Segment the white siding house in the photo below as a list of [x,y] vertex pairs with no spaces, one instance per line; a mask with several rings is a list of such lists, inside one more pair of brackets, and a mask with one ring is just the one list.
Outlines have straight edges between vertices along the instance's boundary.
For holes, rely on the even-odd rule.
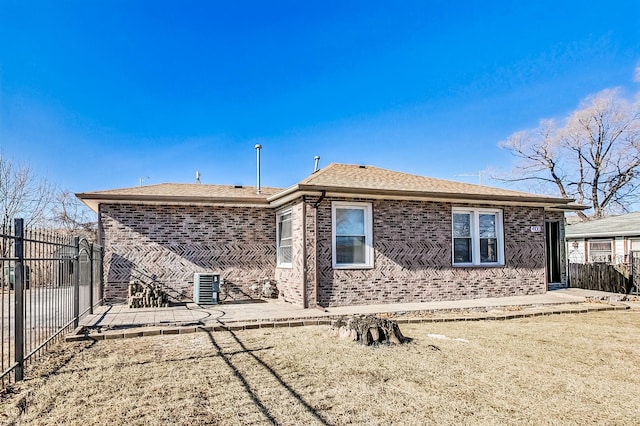
[[568,225],[566,227],[567,254],[570,263],[584,263],[603,262],[616,264],[621,263],[627,263],[629,259],[629,254],[632,250],[640,252],[640,212],[632,213]]

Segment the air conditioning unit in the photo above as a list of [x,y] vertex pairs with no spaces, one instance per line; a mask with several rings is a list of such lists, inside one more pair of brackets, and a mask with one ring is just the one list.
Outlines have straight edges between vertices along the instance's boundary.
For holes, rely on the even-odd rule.
[[197,304],[218,304],[219,300],[220,282],[220,274],[216,273],[194,273],[194,302]]

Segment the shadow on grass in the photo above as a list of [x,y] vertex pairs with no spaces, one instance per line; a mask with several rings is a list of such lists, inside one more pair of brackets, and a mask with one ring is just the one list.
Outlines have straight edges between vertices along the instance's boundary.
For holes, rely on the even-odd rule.
[[46,378],[60,374],[61,370],[68,366],[69,363],[80,353],[93,347],[97,343],[97,339],[90,339],[90,341],[85,341],[86,343],[77,351],[69,351],[64,345],[63,349],[59,349],[56,357],[52,357],[50,358],[56,360],[55,364],[51,367],[50,371],[39,371],[38,374],[41,377]]
[[273,416],[268,408],[263,404],[255,393],[251,389],[248,382],[238,368],[233,363],[229,355],[225,354],[220,346],[215,340],[211,331],[203,329],[209,337],[211,343],[234,374],[240,381],[252,400],[269,421],[274,424],[278,424],[277,420]]
[[[160,364],[181,363],[188,361],[197,361],[207,359],[212,359],[220,357],[231,356],[253,352],[268,350],[273,348],[269,346],[263,348],[247,350],[242,350],[216,353],[211,355],[196,355],[163,359],[155,359],[143,361],[135,361],[118,363],[114,365],[119,368],[125,368],[129,367]],[[65,363],[54,371],[42,375],[42,377],[56,376],[58,375],[78,373],[82,372],[85,373],[105,368],[101,366],[91,366],[60,371],[62,367],[70,361],[72,357],[70,357]],[[88,345],[83,349],[88,349],[98,341],[92,338],[92,343]]]
[[[58,348],[57,355],[49,358],[55,361],[53,365],[49,365],[43,366],[42,364],[34,368],[35,371],[29,375],[30,369],[25,370],[27,371],[26,380],[33,380],[36,376],[46,381],[50,377],[55,376],[62,373],[62,371],[79,353],[92,347],[98,342],[94,339],[90,340],[77,351],[69,351],[66,346]],[[18,394],[18,399],[14,404],[19,411],[18,416],[24,415],[29,407],[33,397],[33,392],[28,390],[22,393],[22,395]],[[50,404],[38,413],[38,417],[45,417],[53,410],[54,405]],[[15,421],[8,424],[18,424]]]
[[108,307],[100,316],[90,327],[96,327],[100,326],[101,322],[105,319],[107,315],[111,310],[113,306],[111,305],[108,306]]
[[[305,409],[323,425],[330,425],[330,423],[316,410],[298,393],[288,384],[282,378],[278,373],[259,357],[254,353],[255,351],[248,349],[233,331],[225,328],[225,329],[242,349],[239,353],[245,353],[249,355],[261,366],[278,381],[279,384],[287,391],[299,402],[303,405]],[[203,329],[208,334],[210,341],[237,378],[240,380],[243,386],[253,401],[268,420],[274,424],[280,424],[270,411],[258,397],[250,387],[248,382],[240,371],[233,363],[230,357],[222,351],[222,349],[213,336],[213,332]]]

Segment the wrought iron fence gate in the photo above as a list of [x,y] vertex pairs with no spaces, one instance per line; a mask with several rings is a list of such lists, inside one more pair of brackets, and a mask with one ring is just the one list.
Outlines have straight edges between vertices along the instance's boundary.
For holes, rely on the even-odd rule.
[[0,266],[2,270],[0,285],[0,388],[4,388],[13,382],[22,380],[26,366],[37,359],[51,343],[63,336],[65,332],[77,327],[81,317],[87,313],[92,313],[95,306],[102,304],[102,249],[83,238],[68,237],[45,231],[25,229],[23,219],[15,219],[13,228],[0,230]]

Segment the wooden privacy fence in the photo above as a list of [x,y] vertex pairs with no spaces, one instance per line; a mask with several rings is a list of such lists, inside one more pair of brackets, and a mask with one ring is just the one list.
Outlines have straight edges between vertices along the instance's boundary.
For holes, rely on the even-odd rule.
[[589,264],[569,263],[569,287],[626,294],[630,292],[631,288],[630,275],[630,269],[628,264],[623,264],[613,265],[605,263],[593,263]]

